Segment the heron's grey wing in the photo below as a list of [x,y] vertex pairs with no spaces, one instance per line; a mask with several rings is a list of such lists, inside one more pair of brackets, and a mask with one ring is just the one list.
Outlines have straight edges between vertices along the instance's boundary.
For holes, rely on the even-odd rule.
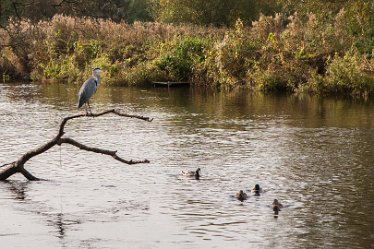
[[96,91],[97,87],[97,80],[92,77],[85,81],[80,89],[78,96],[79,97],[79,101],[78,108],[79,108],[85,103],[89,100]]

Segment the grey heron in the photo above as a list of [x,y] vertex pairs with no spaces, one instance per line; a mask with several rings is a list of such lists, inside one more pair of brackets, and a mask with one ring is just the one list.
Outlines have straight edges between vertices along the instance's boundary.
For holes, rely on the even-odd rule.
[[[89,104],[89,100],[93,95],[96,91],[100,83],[100,75],[102,71],[102,69],[98,67],[94,69],[93,70],[92,75],[89,79],[84,82],[79,91],[78,96],[79,100],[78,101],[78,108],[82,107],[84,103],[85,104],[86,110],[86,114],[91,113],[90,105]],[[88,111],[87,109],[88,106]]]

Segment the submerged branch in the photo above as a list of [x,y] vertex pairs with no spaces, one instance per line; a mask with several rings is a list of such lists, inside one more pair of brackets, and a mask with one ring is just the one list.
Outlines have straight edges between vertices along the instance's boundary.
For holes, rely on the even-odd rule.
[[16,162],[14,162],[12,163],[4,164],[0,169],[0,180],[3,181],[5,180],[12,175],[18,172],[18,170],[16,166]]
[[19,171],[21,174],[29,180],[32,181],[39,181],[43,179],[38,178],[33,175],[28,171],[22,167],[21,167]]

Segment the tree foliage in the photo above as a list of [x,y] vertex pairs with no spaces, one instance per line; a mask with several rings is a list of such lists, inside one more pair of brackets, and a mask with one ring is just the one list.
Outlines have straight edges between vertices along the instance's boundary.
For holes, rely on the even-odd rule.
[[238,18],[249,24],[258,17],[259,13],[262,12],[270,13],[277,9],[277,6],[274,1],[238,0],[233,0],[229,1],[225,0],[192,0],[188,1],[180,0],[152,0],[153,8],[153,12],[156,20],[163,22],[178,23],[190,23],[204,25],[213,25],[217,26],[230,25],[234,25]]
[[148,21],[152,20],[148,7],[148,0],[113,0],[109,1],[93,0],[0,0],[0,23],[3,24],[7,22],[9,18],[17,20],[24,18],[35,22],[52,18],[55,14],[61,14],[81,17],[104,18],[119,22],[119,21],[123,21],[132,23],[136,20],[144,21]]
[[351,14],[348,17],[352,32],[368,34],[373,34],[374,20],[374,1],[370,0],[312,0],[308,1],[290,0],[233,0],[229,1],[225,0],[115,0],[108,1],[93,0],[0,0],[0,24],[5,25],[9,19],[17,20],[28,19],[34,22],[41,20],[50,20],[55,14],[60,14],[72,16],[110,19],[116,22],[124,21],[130,23],[137,21],[156,21],[171,23],[190,23],[202,25],[233,26],[239,17],[246,25],[251,25],[252,21],[257,20],[261,14],[268,15],[274,15],[277,13],[282,13],[287,16],[292,15],[296,12],[304,19],[311,13],[315,14],[326,21],[334,19],[334,16],[343,9]]
[[123,21],[131,23],[135,21],[155,21],[178,23],[190,23],[206,25],[233,25],[238,18],[241,18],[245,23],[249,24],[259,16],[259,13],[272,14],[280,9],[280,4],[275,0],[266,0],[262,1],[250,0],[191,0],[187,1],[181,0],[113,0],[109,1],[93,0],[0,0],[0,23],[5,24],[9,18],[16,19],[25,18],[35,22],[52,18],[56,14],[61,14],[79,17],[108,18],[116,22]]

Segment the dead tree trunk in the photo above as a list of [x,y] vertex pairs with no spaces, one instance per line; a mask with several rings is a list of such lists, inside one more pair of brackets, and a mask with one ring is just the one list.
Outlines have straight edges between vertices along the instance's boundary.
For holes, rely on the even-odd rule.
[[31,181],[42,180],[34,176],[28,171],[24,167],[25,163],[33,157],[45,152],[56,145],[60,146],[64,143],[70,144],[80,149],[96,153],[112,156],[116,160],[127,164],[150,163],[147,159],[138,161],[132,160],[126,160],[122,158],[117,155],[117,151],[113,151],[92,147],[87,146],[80,143],[70,138],[64,137],[62,136],[65,134],[64,129],[66,124],[69,120],[84,117],[97,117],[102,116],[108,114],[114,114],[123,117],[135,118],[150,122],[153,120],[151,118],[142,116],[125,114],[113,109],[99,113],[85,114],[81,114],[65,117],[61,122],[58,134],[51,140],[35,149],[28,152],[22,156],[16,161],[9,163],[0,166],[0,181],[3,181],[7,179],[11,176],[16,173],[20,173],[24,176]]

